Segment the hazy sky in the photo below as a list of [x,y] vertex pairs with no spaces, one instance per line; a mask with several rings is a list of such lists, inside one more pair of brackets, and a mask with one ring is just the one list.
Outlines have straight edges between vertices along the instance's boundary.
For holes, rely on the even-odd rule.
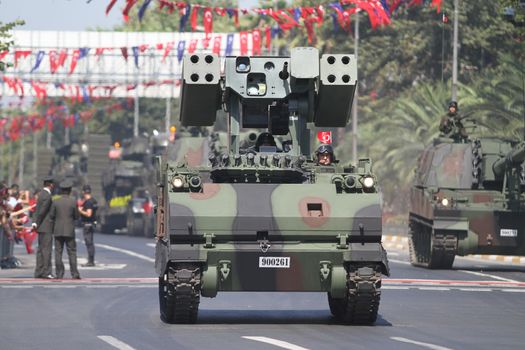
[[[122,22],[122,15],[120,10],[125,3],[125,0],[118,0],[115,6],[108,17],[105,14],[105,9],[111,0],[92,0],[87,4],[88,0],[0,0],[0,22],[7,22],[12,21],[18,18],[25,20],[26,25],[17,28],[27,30],[62,30],[79,31],[99,27],[105,29],[110,29],[114,26]],[[240,0],[239,2],[241,7],[250,7],[254,6],[259,2],[256,0]],[[151,4],[149,10],[150,10],[157,4]],[[139,0],[138,5],[142,4],[143,0]],[[215,2],[210,0],[210,3]]]

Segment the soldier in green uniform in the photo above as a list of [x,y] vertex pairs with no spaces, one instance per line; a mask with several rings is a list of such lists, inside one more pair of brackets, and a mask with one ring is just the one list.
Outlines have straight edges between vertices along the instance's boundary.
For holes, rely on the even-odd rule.
[[462,119],[458,113],[458,103],[455,101],[450,101],[448,111],[441,119],[439,129],[443,136],[449,136],[460,141],[465,140],[469,137],[460,119]]
[[64,275],[64,265],[62,261],[62,256],[64,244],[66,245],[69,259],[70,271],[73,279],[81,279],[77,267],[77,260],[75,236],[75,221],[79,219],[79,214],[75,199],[70,196],[72,184],[69,180],[65,180],[60,185],[61,197],[53,202],[50,212],[50,219],[53,229],[53,233],[55,241],[55,255],[56,279],[62,279]]

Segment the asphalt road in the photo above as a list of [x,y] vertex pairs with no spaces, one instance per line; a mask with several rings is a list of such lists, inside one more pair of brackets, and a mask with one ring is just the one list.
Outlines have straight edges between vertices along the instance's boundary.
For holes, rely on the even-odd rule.
[[[0,270],[0,349],[229,349],[290,349],[294,350],[349,349],[523,349],[525,342],[525,265],[509,265],[464,258],[457,259],[453,271],[430,271],[408,265],[407,251],[399,250],[388,251],[393,276],[384,280],[378,321],[375,326],[346,326],[335,323],[330,314],[325,293],[221,293],[215,299],[202,298],[198,322],[194,325],[166,325],[159,319],[157,286],[153,266],[154,249],[152,239],[96,234],[98,267],[80,269],[82,280],[45,281],[32,279],[34,257],[26,255],[20,245],[15,251],[25,264],[21,269]],[[86,257],[84,245],[79,242],[79,257]]]

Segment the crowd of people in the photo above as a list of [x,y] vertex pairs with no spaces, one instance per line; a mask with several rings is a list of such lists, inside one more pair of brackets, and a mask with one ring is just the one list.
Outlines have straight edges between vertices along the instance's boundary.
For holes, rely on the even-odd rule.
[[[0,243],[1,255],[0,264],[1,268],[15,268],[20,266],[20,262],[13,254],[13,245],[18,244],[25,244],[27,254],[34,254],[33,242],[38,239],[34,277],[47,279],[56,278],[60,279],[64,277],[64,265],[62,260],[64,244],[68,253],[71,277],[75,279],[80,279],[77,264],[75,229],[78,223],[82,223],[88,256],[87,266],[95,266],[93,235],[96,218],[97,203],[91,194],[91,189],[89,185],[84,185],[82,189],[82,197],[78,199],[71,196],[72,183],[68,180],[63,181],[59,184],[57,192],[52,177],[45,177],[43,181],[43,186],[41,190],[33,192],[20,190],[19,186],[15,184],[9,186],[4,182],[0,182]],[[52,273],[52,260],[53,244],[55,255],[55,274]]]

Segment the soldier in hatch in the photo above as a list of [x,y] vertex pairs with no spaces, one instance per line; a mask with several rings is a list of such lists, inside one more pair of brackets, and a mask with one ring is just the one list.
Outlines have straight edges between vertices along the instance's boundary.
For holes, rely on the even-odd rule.
[[439,129],[443,136],[449,136],[458,141],[466,140],[468,137],[467,133],[460,119],[462,119],[458,113],[458,103],[455,101],[450,101],[449,106],[448,113],[443,116],[440,123]]
[[316,163],[319,165],[327,166],[332,165],[335,160],[333,148],[331,145],[325,144],[321,144],[318,148],[315,153],[316,155]]

